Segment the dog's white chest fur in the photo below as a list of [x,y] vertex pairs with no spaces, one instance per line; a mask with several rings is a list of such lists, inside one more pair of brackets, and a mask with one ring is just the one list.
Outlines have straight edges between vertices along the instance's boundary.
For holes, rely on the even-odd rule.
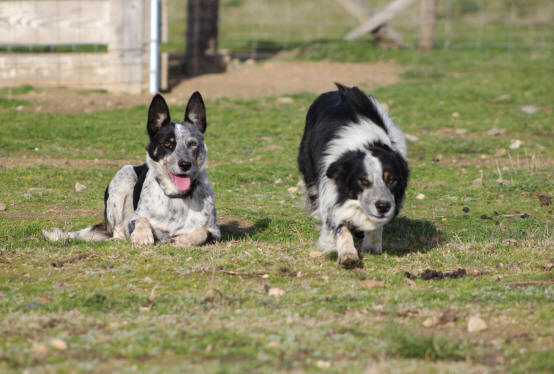
[[215,208],[214,199],[204,170],[200,176],[198,176],[197,185],[191,195],[184,197],[168,197],[156,179],[155,173],[149,172],[144,183],[140,198],[134,218],[143,217],[148,219],[157,239],[161,241],[167,241],[176,236],[185,234],[193,228],[207,226],[209,218]]

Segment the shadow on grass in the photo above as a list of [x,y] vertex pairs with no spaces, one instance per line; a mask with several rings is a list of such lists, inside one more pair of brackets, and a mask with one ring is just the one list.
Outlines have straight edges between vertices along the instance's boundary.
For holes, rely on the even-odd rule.
[[418,252],[426,252],[438,246],[443,238],[442,234],[436,227],[433,222],[427,220],[411,219],[404,217],[398,217],[385,226],[383,234],[383,245],[384,251],[390,255],[401,256],[411,253]]
[[252,224],[252,223],[245,224],[244,222],[237,220],[232,220],[222,224],[220,226],[222,237],[221,241],[235,240],[239,240],[244,238],[249,237],[255,234],[263,231],[267,229],[271,221],[269,218],[263,218]]

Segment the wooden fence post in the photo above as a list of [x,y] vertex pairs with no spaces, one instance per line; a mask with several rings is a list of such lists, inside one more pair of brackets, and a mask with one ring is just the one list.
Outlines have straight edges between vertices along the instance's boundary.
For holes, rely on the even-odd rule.
[[434,45],[435,39],[435,20],[436,4],[436,0],[420,0],[420,21],[418,44],[419,49],[424,51],[428,51],[432,49]]
[[219,0],[188,0],[187,17],[187,41],[185,61],[187,74],[192,75],[223,71],[225,66],[217,50],[218,24]]

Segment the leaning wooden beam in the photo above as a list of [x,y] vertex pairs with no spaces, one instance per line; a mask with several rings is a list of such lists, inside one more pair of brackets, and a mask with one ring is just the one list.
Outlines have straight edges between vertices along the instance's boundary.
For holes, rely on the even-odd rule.
[[[376,11],[364,0],[338,0],[339,3],[353,16],[360,22],[363,22],[370,18]],[[385,24],[374,30],[376,40],[394,44],[400,47],[407,47],[407,46],[400,34],[395,31],[390,25]]]
[[367,33],[372,31],[390,20],[407,7],[412,4],[416,0],[395,0],[388,5],[383,9],[375,14],[368,20],[352,31],[344,39],[350,40],[354,40],[362,36]]

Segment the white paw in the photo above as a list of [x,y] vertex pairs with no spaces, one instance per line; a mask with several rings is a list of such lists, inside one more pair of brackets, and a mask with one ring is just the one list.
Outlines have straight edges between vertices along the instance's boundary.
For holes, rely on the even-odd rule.
[[359,257],[357,253],[358,252],[354,252],[349,251],[345,252],[338,253],[338,257],[337,260],[338,264],[347,267],[351,267],[356,265],[359,261]]
[[379,244],[371,245],[362,245],[360,249],[362,253],[368,253],[377,254],[381,254],[382,252],[382,247],[381,243],[377,243]]
[[154,236],[151,230],[149,229],[144,228],[142,229],[136,229],[131,235],[131,241],[133,244],[140,245],[153,245],[154,243]]

